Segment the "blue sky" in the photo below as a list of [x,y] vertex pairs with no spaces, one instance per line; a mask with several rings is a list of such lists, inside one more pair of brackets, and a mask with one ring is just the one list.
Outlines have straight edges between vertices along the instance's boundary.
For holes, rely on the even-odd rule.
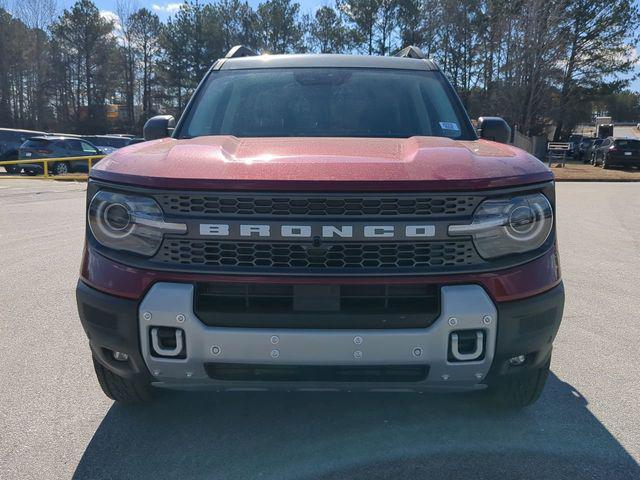
[[[170,14],[177,10],[182,2],[181,0],[137,0],[138,7],[146,7],[158,14],[163,19],[167,18]],[[312,12],[319,6],[330,3],[325,0],[298,0],[302,7],[302,13]],[[116,0],[93,0],[96,5],[102,10],[112,11],[116,11]],[[75,0],[59,0],[58,3],[63,9],[73,5]],[[248,0],[251,5],[255,7],[259,3],[259,0]],[[207,3],[206,0],[202,0],[202,3]]]

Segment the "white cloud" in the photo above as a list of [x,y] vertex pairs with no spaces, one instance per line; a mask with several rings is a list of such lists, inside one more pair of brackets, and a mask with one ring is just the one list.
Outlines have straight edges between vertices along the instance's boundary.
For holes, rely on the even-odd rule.
[[119,16],[114,12],[113,11],[105,10],[101,10],[100,12],[100,16],[104,19],[109,20],[107,21],[112,21],[114,25],[116,30],[119,31],[121,30],[121,25]]
[[177,12],[180,8],[182,4],[180,3],[167,3],[163,5],[155,4],[152,5],[152,9],[155,11],[169,13],[173,13]]
[[114,30],[110,34],[110,36],[114,37],[117,41],[121,42],[123,30],[121,22],[119,16],[115,12],[107,10],[100,10],[100,16],[104,19],[113,22]]

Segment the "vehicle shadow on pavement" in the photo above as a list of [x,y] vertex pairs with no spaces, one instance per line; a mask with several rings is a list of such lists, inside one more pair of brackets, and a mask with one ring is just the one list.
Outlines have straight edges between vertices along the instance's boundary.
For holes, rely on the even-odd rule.
[[450,478],[499,479],[613,479],[640,478],[640,467],[588,409],[587,401],[569,385],[551,374],[539,403],[522,411],[505,411],[492,406],[485,394],[437,395],[394,393],[291,393],[281,392],[188,393],[166,392],[151,406],[112,406],[90,442],[74,474],[74,479],[176,478],[193,479],[446,479]]

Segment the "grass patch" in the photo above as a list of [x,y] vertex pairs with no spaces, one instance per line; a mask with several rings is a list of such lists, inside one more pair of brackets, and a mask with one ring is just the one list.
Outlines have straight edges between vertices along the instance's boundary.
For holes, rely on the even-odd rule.
[[640,181],[640,169],[609,169],[605,170],[600,167],[595,167],[588,164],[583,164],[567,163],[563,168],[554,165],[551,169],[557,181],[630,181],[628,182]]

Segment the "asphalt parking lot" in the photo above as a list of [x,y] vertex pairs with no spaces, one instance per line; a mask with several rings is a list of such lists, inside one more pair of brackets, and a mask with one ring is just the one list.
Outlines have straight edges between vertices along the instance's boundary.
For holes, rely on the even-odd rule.
[[264,393],[165,393],[157,403],[144,407],[116,406],[100,392],[91,365],[88,347],[75,310],[74,290],[82,249],[85,184],[18,179],[0,182],[0,479],[97,479],[101,478],[294,479],[462,478],[489,479],[640,479],[640,273],[640,184],[596,183],[558,183],[559,238],[567,298],[564,321],[556,343],[550,379],[539,403],[518,413],[496,410],[480,395]]

